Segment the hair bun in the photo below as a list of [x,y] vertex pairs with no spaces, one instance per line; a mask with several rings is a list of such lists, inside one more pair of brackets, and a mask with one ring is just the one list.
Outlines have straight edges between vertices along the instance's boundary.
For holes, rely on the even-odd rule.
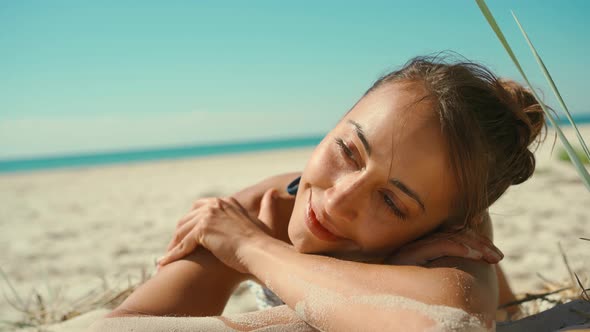
[[534,96],[530,89],[524,87],[520,84],[512,80],[504,79],[500,79],[499,82],[501,86],[507,94],[507,98],[506,102],[516,118],[520,125],[525,125],[528,129],[528,137],[525,137],[529,145],[537,139],[545,125],[545,120],[544,113],[541,106]]
[[540,134],[545,126],[545,116],[541,106],[534,96],[531,90],[514,81],[506,79],[500,79],[499,83],[502,88],[504,97],[504,102],[512,112],[516,122],[517,132],[517,144],[516,149],[518,152],[514,155],[513,164],[513,171],[514,171],[512,184],[518,184],[523,182],[531,176],[534,170],[535,164],[535,159],[533,154],[528,148],[535,142],[539,142],[542,138]]

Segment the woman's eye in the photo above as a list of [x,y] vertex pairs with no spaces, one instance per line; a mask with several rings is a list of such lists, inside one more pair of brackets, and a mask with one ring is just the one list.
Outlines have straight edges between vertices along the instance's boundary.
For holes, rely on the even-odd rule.
[[384,193],[383,196],[383,198],[385,202],[396,216],[401,219],[406,219],[406,215],[400,210],[391,197]]
[[342,139],[338,138],[337,137],[336,142],[337,144],[344,155],[349,159],[354,162],[357,167],[358,167],[358,162],[353,152]]

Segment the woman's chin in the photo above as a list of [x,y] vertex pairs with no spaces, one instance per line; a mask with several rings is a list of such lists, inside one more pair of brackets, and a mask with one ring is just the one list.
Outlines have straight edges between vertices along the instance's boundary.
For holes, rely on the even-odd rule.
[[294,248],[299,252],[305,254],[318,254],[343,260],[360,262],[371,263],[379,263],[384,261],[384,259],[390,254],[378,253],[369,253],[363,252],[357,249],[349,248],[340,248],[334,247],[310,238],[298,238],[291,238]]
[[288,235],[289,239],[293,246],[298,252],[307,254],[311,254],[318,253],[326,249],[321,243],[310,234],[307,233],[306,230],[301,227],[297,227],[294,223],[290,223],[288,231]]
[[318,254],[351,261],[368,262],[382,261],[388,255],[382,254],[369,254],[362,251],[357,244],[351,241],[336,241],[330,242],[319,239],[308,231],[308,230],[295,227],[290,227],[288,231],[289,240],[290,240],[293,246],[298,252],[306,254]]
[[302,236],[300,237],[294,237],[290,239],[294,247],[298,252],[306,254],[324,254],[327,252],[333,251],[333,248],[329,248],[326,244],[311,237]]
[[298,252],[306,254],[317,254],[322,252],[324,248],[322,248],[316,243],[315,242],[305,238],[290,238],[291,241],[294,247]]

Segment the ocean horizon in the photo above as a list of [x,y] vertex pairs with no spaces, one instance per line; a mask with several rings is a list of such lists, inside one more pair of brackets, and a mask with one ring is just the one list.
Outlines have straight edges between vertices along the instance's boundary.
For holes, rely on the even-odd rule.
[[310,136],[270,139],[252,140],[240,142],[227,142],[221,143],[152,148],[107,152],[70,154],[66,155],[37,157],[0,160],[0,173],[31,172],[51,169],[91,167],[107,165],[135,163],[164,160],[182,159],[207,156],[272,150],[316,146],[325,135],[311,135]]
[[[7,159],[0,159],[0,173],[28,172],[64,168],[75,168],[101,166],[105,165],[135,163],[163,160],[182,159],[227,154],[241,153],[313,146],[317,145],[325,135],[315,135],[307,136],[227,142],[151,148],[101,152],[77,153],[63,155]],[[590,123],[590,114],[575,114],[574,121],[580,125]],[[570,126],[569,121],[563,116],[558,122],[561,126]]]

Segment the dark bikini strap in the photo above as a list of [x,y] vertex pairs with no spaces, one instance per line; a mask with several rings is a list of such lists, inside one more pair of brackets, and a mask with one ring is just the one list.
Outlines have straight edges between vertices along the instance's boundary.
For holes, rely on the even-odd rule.
[[301,177],[298,177],[292,181],[287,187],[286,189],[289,194],[295,196],[297,193],[299,184]]

